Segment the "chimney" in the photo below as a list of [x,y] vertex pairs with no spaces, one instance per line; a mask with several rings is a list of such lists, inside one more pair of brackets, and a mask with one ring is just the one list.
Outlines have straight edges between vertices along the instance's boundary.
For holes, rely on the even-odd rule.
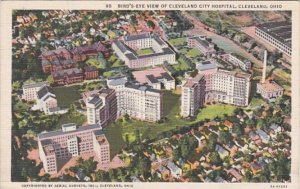
[[263,70],[262,81],[260,82],[265,83],[266,75],[267,61],[267,50],[264,51],[264,55]]

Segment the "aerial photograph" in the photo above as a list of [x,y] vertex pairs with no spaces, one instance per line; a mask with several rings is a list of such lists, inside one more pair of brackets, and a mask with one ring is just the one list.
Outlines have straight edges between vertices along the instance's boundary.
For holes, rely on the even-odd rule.
[[11,95],[12,103],[11,152],[11,182],[149,182],[252,183],[291,183],[291,84],[292,28],[291,11],[152,11],[124,10],[120,11],[102,10],[63,10],[13,10],[12,15],[12,88]]

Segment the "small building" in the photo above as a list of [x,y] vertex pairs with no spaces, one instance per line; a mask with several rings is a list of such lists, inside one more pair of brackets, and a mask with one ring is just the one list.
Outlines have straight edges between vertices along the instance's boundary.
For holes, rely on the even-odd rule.
[[170,171],[171,175],[175,178],[179,179],[182,175],[182,169],[180,168],[174,163],[170,161],[167,163],[167,167]]
[[218,144],[217,144],[215,148],[215,151],[219,153],[221,159],[223,159],[230,154],[229,153],[225,148],[224,148]]
[[161,164],[157,170],[157,173],[158,177],[164,180],[167,180],[170,176],[170,172],[167,168],[162,165]]
[[211,56],[216,54],[216,50],[214,48],[215,44],[207,40],[206,36],[195,36],[187,39],[188,46],[191,48],[197,48],[200,52],[206,56]]
[[136,80],[141,84],[147,84],[155,89],[161,90],[162,89],[171,90],[175,89],[175,79],[170,75],[161,67],[155,67],[155,68],[144,70],[139,71],[135,71],[132,73]]
[[260,130],[257,130],[257,133],[261,139],[263,143],[268,143],[270,139],[270,137],[267,133],[262,130],[258,129]]
[[43,86],[37,93],[37,104],[40,110],[41,112],[42,110],[45,114],[49,114],[50,113],[57,108],[58,108],[56,96],[53,91],[49,86]]
[[92,179],[85,174],[83,169],[81,168],[79,168],[75,175],[76,178],[80,181],[86,181],[87,182],[91,180]]

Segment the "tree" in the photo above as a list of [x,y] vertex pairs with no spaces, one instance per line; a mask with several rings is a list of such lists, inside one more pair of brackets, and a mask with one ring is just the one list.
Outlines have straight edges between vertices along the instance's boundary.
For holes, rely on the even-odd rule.
[[226,144],[230,141],[232,136],[231,135],[228,131],[221,131],[219,135],[219,142],[222,144]]
[[216,136],[212,134],[209,138],[207,144],[208,151],[209,150],[214,150],[217,142],[217,137]]
[[49,75],[47,78],[47,82],[51,85],[55,84],[54,83],[54,80],[52,76],[53,75]]
[[182,156],[181,154],[181,150],[179,147],[173,150],[173,159],[174,161],[178,161]]
[[223,163],[221,158],[220,157],[219,153],[217,152],[211,152],[209,156],[209,160],[210,159],[212,164],[218,166],[222,165],[222,163]]
[[239,124],[234,124],[233,129],[232,127],[232,131],[235,135],[236,133],[236,136],[241,136],[242,135],[244,131],[241,125]]

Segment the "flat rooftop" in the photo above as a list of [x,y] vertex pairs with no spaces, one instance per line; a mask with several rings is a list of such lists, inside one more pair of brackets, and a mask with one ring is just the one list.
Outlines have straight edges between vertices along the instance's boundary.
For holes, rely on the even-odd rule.
[[255,27],[263,31],[283,43],[290,47],[291,47],[291,40],[292,26],[291,22],[287,21],[283,21],[279,22],[268,22],[261,24],[260,24]]

